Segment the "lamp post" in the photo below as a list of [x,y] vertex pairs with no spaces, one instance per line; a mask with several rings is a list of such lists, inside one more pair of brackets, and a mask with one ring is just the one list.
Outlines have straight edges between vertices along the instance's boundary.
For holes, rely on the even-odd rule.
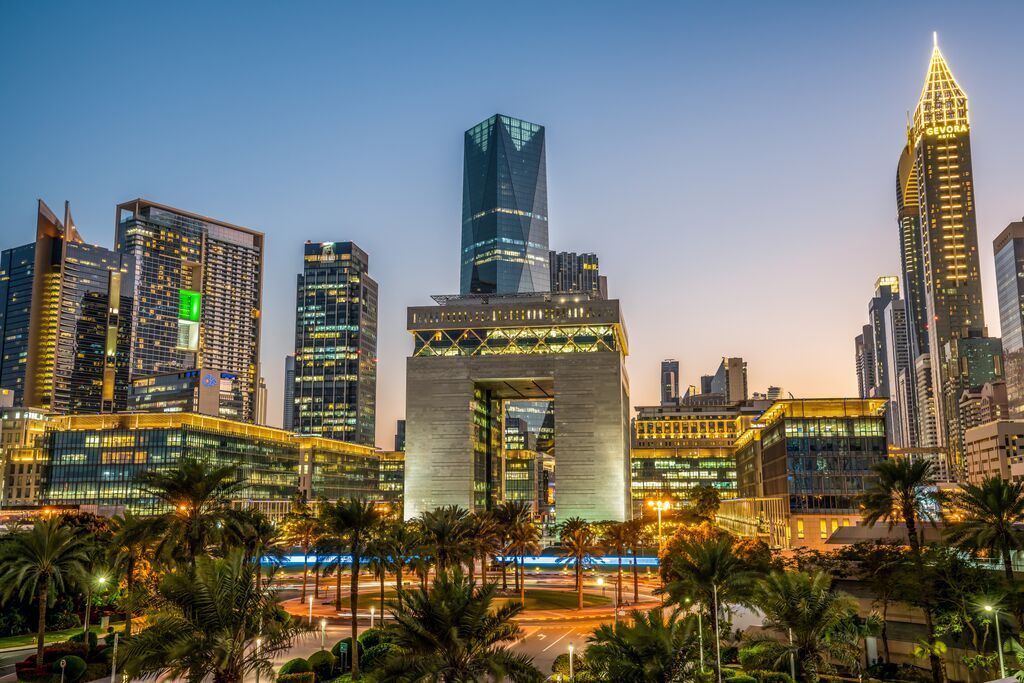
[[325,650],[326,626],[326,619],[322,618],[320,621],[321,631],[321,650]]
[[370,629],[374,629],[374,624],[375,608],[376,607],[372,606],[370,608]]
[[[704,658],[703,639],[702,616],[699,604],[695,607],[697,608],[698,630],[699,650],[699,661],[700,671],[704,672]],[[691,599],[687,597],[685,602],[690,603]]]
[[999,658],[1000,672],[1000,678],[1006,678],[1006,674],[1004,661],[1003,650],[1001,643],[1001,636],[999,622],[999,610],[990,605],[985,605],[983,609],[987,612],[993,612],[995,624],[997,640],[997,646]]
[[792,648],[793,642],[793,635],[792,630],[790,627],[788,630],[789,642],[791,647],[789,659],[790,659],[790,671],[792,680],[796,682],[795,654]]
[[568,647],[569,661],[569,682],[572,683],[574,679],[574,668],[573,657],[574,647],[572,643],[569,643]]
[[255,651],[257,662],[254,668],[255,676],[255,683],[259,683],[259,679],[260,671],[258,660],[262,642],[262,638],[257,638],[255,642]]
[[115,632],[114,635],[113,646],[113,650],[111,658],[111,672],[110,683],[115,683],[116,678],[117,660],[117,652],[119,636],[119,633]]
[[661,552],[663,543],[662,538],[662,511],[669,509],[670,505],[667,501],[657,500],[659,501],[649,500],[647,502],[649,507],[651,507],[657,511],[657,529],[659,552]]
[[603,577],[599,577],[598,576],[597,583],[602,589],[602,597],[605,597],[606,593],[605,592],[605,582]]
[[313,599],[313,596],[309,596],[308,618],[308,622],[311,627],[312,624]]
[[[87,581],[87,587],[85,611],[84,623],[83,628],[83,632],[88,632],[90,622],[91,602],[93,581]],[[100,575],[95,579],[95,583],[101,587],[106,583],[107,579],[105,575]]]

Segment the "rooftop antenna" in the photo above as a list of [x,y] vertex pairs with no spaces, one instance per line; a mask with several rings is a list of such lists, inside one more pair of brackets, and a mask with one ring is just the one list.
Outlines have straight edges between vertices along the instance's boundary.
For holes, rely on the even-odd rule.
[[938,48],[937,35],[937,31],[933,31],[933,44],[934,48]]

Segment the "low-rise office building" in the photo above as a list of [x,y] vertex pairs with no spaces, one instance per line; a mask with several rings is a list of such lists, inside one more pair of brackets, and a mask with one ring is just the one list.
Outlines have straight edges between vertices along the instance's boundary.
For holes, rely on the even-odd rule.
[[378,453],[379,459],[378,499],[397,510],[401,519],[403,509],[405,470],[405,452],[401,450],[394,451],[382,451]]
[[0,410],[0,508],[30,508],[38,506],[43,468],[47,460],[42,441],[48,420],[45,413],[33,409],[6,407]]
[[740,472],[739,489],[756,496],[723,501],[718,517],[722,525],[743,536],[764,538],[777,547],[821,547],[838,528],[858,525],[862,517],[856,498],[870,487],[876,479],[872,466],[886,458],[887,447],[884,399],[800,399],[776,401],[750,429],[760,431],[760,452],[756,453],[755,434],[742,436],[739,460],[745,463]]
[[274,517],[286,514],[292,497],[299,492],[311,501],[323,496],[330,500],[354,496],[372,501],[377,495],[379,468],[377,452],[369,447],[316,437],[294,435],[289,431],[188,413],[160,414],[127,413],[110,415],[58,417],[49,422],[44,440],[48,463],[44,471],[41,504],[63,508],[76,508],[100,514],[116,514],[125,510],[142,514],[160,511],[161,503],[141,489],[136,480],[142,472],[173,468],[188,458],[220,466],[232,466],[242,486],[233,496],[232,504],[238,507],[255,507]]
[[210,369],[194,369],[186,371],[151,376],[133,380],[129,393],[129,411],[171,413],[193,413],[232,420],[241,420],[244,403],[240,382],[237,375]]

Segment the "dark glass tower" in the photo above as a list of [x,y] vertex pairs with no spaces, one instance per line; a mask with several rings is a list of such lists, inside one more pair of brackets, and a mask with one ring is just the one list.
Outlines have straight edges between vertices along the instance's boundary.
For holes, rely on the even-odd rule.
[[5,250],[0,255],[0,334],[0,388],[14,391],[14,404],[20,407],[23,403],[26,364],[29,350],[29,332],[32,302],[32,287],[35,262],[35,242],[25,245]]
[[548,240],[548,223],[544,127],[502,115],[496,114],[465,132],[463,210],[460,290],[462,294],[484,293],[507,294],[550,291]]
[[1015,419],[1024,419],[1024,220],[1010,223],[993,243],[1003,350],[1005,359],[1005,375],[1010,418]]
[[295,370],[293,423],[290,428],[299,433],[317,435],[370,446],[375,445],[375,418],[378,285],[368,274],[368,255],[352,242],[307,243],[305,244],[303,273],[297,276],[297,299],[295,341]]

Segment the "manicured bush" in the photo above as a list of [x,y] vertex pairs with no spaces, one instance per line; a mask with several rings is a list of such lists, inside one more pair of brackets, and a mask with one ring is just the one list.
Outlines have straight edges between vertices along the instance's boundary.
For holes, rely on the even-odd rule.
[[386,641],[386,637],[382,628],[375,628],[373,629],[369,629],[360,634],[358,638],[360,649],[362,652],[368,650],[381,643]]
[[80,627],[82,624],[80,619],[77,614],[69,610],[58,611],[48,612],[46,620],[47,630],[63,630]]
[[[338,659],[338,666],[341,671],[348,671],[351,667],[352,641],[351,636],[337,641],[331,649],[331,653]],[[342,651],[344,645],[345,652]]]
[[83,658],[73,655],[69,655],[58,659],[51,665],[51,670],[59,677],[61,673],[60,661],[64,661],[65,665],[63,673],[64,683],[75,683],[82,678],[86,671],[87,665]]
[[768,651],[768,644],[760,643],[756,643],[740,649],[738,655],[739,663],[743,670],[749,673],[756,670],[764,670],[773,665],[773,658]]
[[308,673],[314,671],[306,659],[300,657],[298,658],[294,658],[284,663],[280,668],[278,672],[279,677],[283,675],[301,673]]
[[391,643],[383,642],[361,651],[360,662],[360,671],[370,672],[380,668],[389,657],[400,651],[399,647]]
[[[552,664],[551,673],[569,675],[569,657],[568,653],[562,653],[556,657]],[[574,652],[573,663],[574,675],[587,670],[585,659],[579,654]]]
[[316,676],[311,670],[310,672],[306,672],[278,675],[277,679],[277,683],[316,683]]
[[740,676],[743,673],[733,668],[723,667],[721,671],[721,676],[723,680],[731,680],[736,677]]
[[315,674],[317,679],[321,683],[326,683],[332,679],[336,669],[337,659],[330,651],[324,650],[315,652],[309,656],[307,661],[309,666]]
[[85,643],[87,646],[90,652],[96,650],[98,643],[98,638],[96,633],[91,630],[87,632],[81,632],[70,637],[68,641],[72,642]]
[[748,675],[754,678],[757,683],[795,683],[788,673],[782,672],[763,670],[754,670],[748,671]]
[[729,678],[730,683],[757,683],[756,679],[747,675],[742,674]]

